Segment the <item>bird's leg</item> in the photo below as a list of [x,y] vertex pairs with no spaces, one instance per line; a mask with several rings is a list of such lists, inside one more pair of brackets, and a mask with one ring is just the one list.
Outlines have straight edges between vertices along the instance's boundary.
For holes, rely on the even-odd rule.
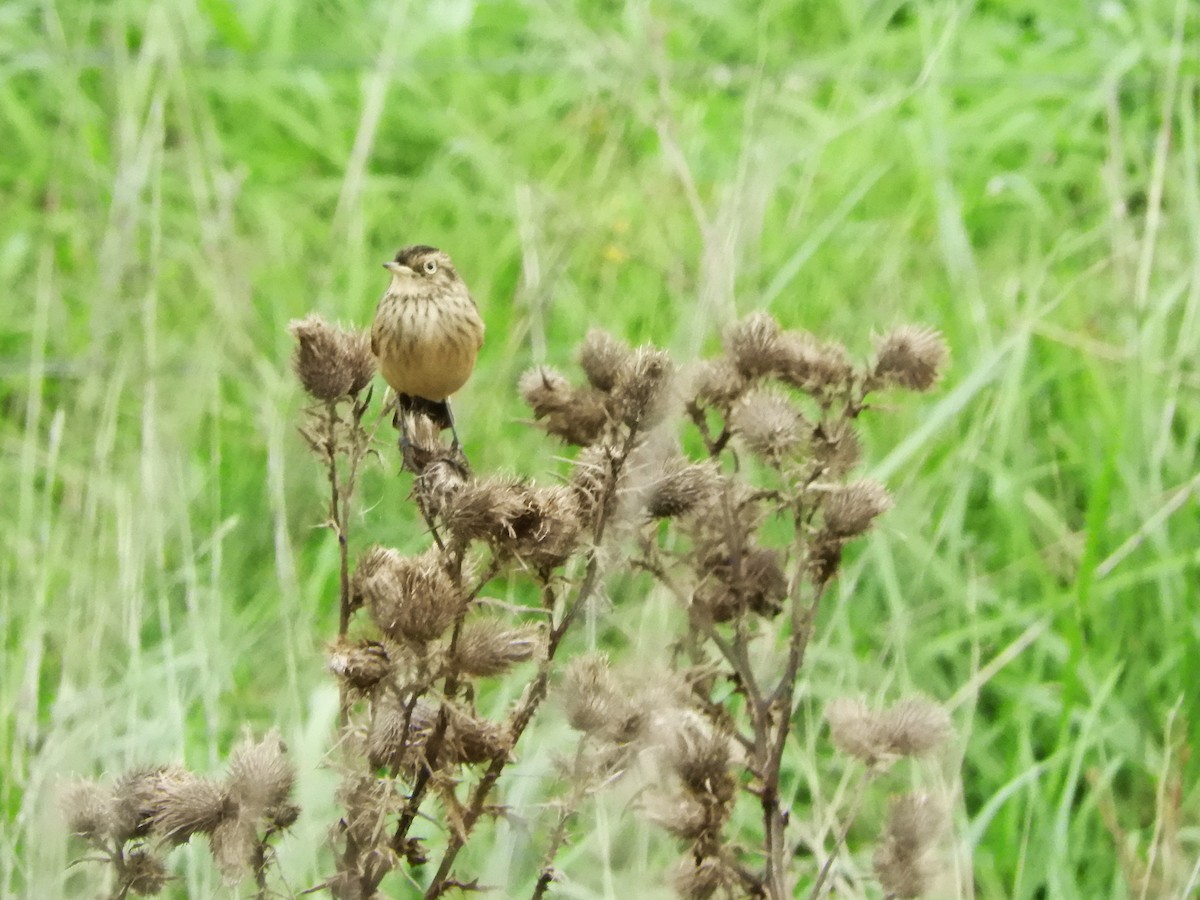
[[447,417],[452,434],[452,440],[451,451],[461,451],[461,443],[455,427],[454,417],[452,412],[449,398],[446,398],[443,402],[445,406]]

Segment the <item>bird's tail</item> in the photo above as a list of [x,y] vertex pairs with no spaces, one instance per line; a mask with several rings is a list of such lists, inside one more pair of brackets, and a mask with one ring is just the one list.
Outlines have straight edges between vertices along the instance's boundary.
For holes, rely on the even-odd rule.
[[412,412],[427,417],[441,430],[452,428],[453,423],[447,401],[437,401],[401,393],[398,397],[399,409],[401,413]]

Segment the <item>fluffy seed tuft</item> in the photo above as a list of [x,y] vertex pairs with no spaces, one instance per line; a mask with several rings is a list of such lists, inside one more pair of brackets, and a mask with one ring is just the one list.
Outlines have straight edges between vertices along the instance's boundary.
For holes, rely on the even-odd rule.
[[923,325],[904,325],[893,330],[877,340],[877,359],[872,375],[885,385],[899,387],[917,391],[926,391],[932,388],[938,381],[949,354],[948,348],[942,335],[937,329]]
[[156,896],[164,890],[171,878],[165,862],[157,855],[143,848],[138,848],[128,853],[125,857],[123,883],[128,886],[129,892],[138,896]]
[[375,373],[376,363],[370,348],[370,335],[364,331],[349,331],[329,322],[317,314],[311,314],[304,319],[291,321],[289,330],[298,342],[293,361],[294,369],[305,390],[316,400],[331,401],[356,395],[370,383]]

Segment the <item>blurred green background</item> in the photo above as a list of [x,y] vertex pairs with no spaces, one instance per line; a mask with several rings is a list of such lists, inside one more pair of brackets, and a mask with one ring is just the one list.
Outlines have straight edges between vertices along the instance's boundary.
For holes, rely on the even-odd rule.
[[[320,648],[336,629],[336,550],[322,522],[321,474],[293,430],[302,401],[289,370],[288,320],[311,311],[365,326],[387,281],[378,265],[404,243],[427,242],[449,250],[483,308],[489,331],[477,374],[455,403],[475,468],[544,476],[562,451],[526,425],[514,382],[534,362],[566,366],[589,326],[667,347],[682,361],[716,348],[724,324],[758,308],[869,354],[871,335],[899,322],[926,321],[944,330],[954,361],[938,393],[888,398],[867,423],[868,470],[894,488],[897,506],[851,556],[806,668],[792,769],[827,755],[820,705],[841,692],[888,700],[917,689],[952,705],[959,743],[944,767],[956,817],[945,851],[953,896],[1029,898],[1188,896],[1197,886],[1197,740],[1200,387],[1200,11],[1186,0],[1085,2],[840,0],[637,2],[182,0],[176,2],[13,0],[0,8],[0,278],[7,296],[0,324],[0,620],[3,624],[0,891],[5,896],[95,895],[100,869],[77,866],[52,798],[63,774],[110,775],[136,763],[175,761],[215,772],[243,724],[281,727],[301,770],[302,819],[279,853],[293,890],[316,883],[334,775],[320,767],[337,715]],[[668,896],[653,877],[673,860],[671,841],[622,847],[634,810],[599,803],[564,863],[567,897]],[[423,546],[392,458],[369,472],[355,542]],[[528,895],[538,854],[501,841],[463,858],[485,882]],[[176,852],[180,897],[220,893],[202,847]],[[530,773],[568,737],[549,723],[520,746]],[[838,796],[801,783],[794,818],[838,815]],[[623,625],[634,648],[653,618],[630,612]]]

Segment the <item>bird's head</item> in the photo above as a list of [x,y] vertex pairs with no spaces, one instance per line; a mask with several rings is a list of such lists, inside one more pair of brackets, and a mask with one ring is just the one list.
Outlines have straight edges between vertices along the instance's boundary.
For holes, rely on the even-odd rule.
[[383,264],[391,272],[393,281],[410,281],[447,284],[460,280],[449,256],[439,249],[424,245],[416,245],[400,249],[392,261]]

